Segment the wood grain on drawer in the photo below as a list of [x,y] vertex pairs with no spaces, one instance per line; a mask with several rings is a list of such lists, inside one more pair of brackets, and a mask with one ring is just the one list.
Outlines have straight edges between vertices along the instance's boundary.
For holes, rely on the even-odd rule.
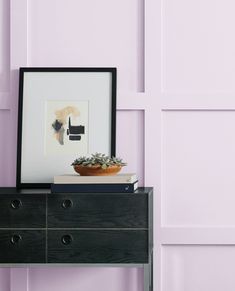
[[46,263],[46,231],[32,230],[21,230],[0,230],[0,263]]
[[0,195],[0,228],[18,228],[16,227],[25,228],[46,228],[46,199],[45,195],[36,195],[32,194],[24,195],[19,194],[14,195],[10,195],[6,194],[7,195]]
[[68,227],[73,228],[90,228],[88,227],[97,228],[148,228],[148,196],[144,194],[143,195],[137,194],[139,195],[122,193],[120,194],[52,194],[48,196],[48,228],[64,228]]
[[124,263],[148,263],[148,238],[147,231],[143,230],[139,230],[135,231],[131,230],[57,230],[48,230],[48,263]]

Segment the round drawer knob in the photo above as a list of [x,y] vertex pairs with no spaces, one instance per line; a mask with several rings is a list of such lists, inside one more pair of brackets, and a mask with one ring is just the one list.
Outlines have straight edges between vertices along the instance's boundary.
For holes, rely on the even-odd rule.
[[12,236],[10,241],[11,241],[12,244],[18,244],[22,239],[22,237],[18,234],[16,234]]
[[19,209],[22,204],[21,200],[17,199],[13,200],[11,202],[11,207],[14,209]]
[[64,245],[68,245],[72,243],[73,239],[74,238],[70,235],[65,235],[63,236],[62,236],[61,240]]
[[70,208],[74,205],[73,204],[72,200],[68,199],[65,199],[62,203],[62,207],[65,209]]

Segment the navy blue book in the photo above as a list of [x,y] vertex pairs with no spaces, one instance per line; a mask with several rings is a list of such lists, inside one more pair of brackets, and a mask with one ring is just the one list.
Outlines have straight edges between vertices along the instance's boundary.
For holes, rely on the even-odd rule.
[[106,193],[132,193],[137,190],[138,186],[138,181],[134,182],[136,183],[115,184],[51,184],[51,192],[54,193]]

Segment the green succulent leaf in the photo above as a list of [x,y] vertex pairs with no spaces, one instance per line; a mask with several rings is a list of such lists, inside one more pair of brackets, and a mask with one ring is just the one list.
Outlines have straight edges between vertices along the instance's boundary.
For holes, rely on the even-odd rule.
[[91,157],[88,157],[82,156],[74,160],[72,164],[71,164],[72,166],[79,165],[86,166],[90,167],[95,165],[99,165],[104,169],[105,169],[110,166],[116,165],[121,166],[125,166],[128,164],[124,162],[123,161],[121,158],[105,156],[107,155],[100,153],[94,153],[96,154],[92,154]]

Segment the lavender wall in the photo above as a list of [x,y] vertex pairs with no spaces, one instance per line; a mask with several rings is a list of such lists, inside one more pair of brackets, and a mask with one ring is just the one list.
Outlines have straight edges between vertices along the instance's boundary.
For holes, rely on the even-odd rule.
[[[117,155],[121,156],[129,163],[124,172],[137,172],[140,181],[140,185],[144,185],[144,111],[140,108],[134,108],[124,105],[120,106],[120,99],[128,100],[130,95],[142,91],[144,87],[143,57],[143,2],[131,0],[127,3],[116,1],[101,0],[98,5],[97,1],[57,0],[36,0],[30,1],[0,0],[0,133],[1,137],[0,144],[0,186],[15,186],[17,113],[18,67],[23,66],[113,66],[118,68],[118,91],[123,93],[118,94],[119,109],[117,115]],[[143,290],[143,270],[136,268],[34,268],[30,269],[0,269],[0,289],[6,291],[67,290],[71,291],[88,290],[107,290],[120,291]],[[122,17],[123,22],[119,22]]]
[[[137,171],[143,184],[154,186],[154,285],[156,291],[219,291],[223,290],[234,291],[235,282],[234,273],[235,220],[234,203],[235,141],[234,137],[235,127],[235,59],[234,18],[235,2],[230,0],[98,0],[0,0],[0,131],[1,135],[0,150],[1,172],[0,185],[13,185],[15,180],[16,127],[17,105],[17,70],[19,66],[114,66],[118,68],[118,88],[117,145],[118,151],[129,163],[128,171]],[[0,270],[0,290],[12,291],[63,290],[98,290],[121,291],[142,290],[142,269],[61,269],[28,268],[22,269]]]

